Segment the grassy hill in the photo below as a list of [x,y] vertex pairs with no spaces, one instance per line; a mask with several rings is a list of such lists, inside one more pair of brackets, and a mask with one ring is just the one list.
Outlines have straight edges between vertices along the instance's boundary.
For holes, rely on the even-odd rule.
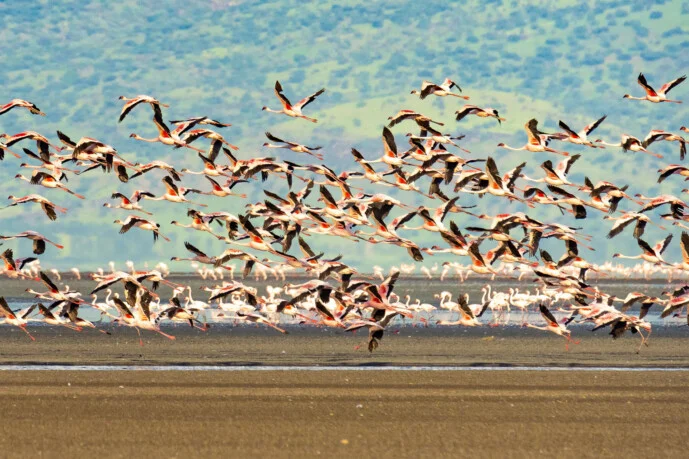
[[[493,154],[507,168],[528,159],[527,175],[538,175],[538,165],[548,157],[500,151],[494,146],[501,141],[518,146],[524,144],[523,124],[536,116],[545,130],[555,130],[559,118],[578,128],[606,113],[609,117],[596,134],[613,143],[623,131],[641,138],[652,128],[674,131],[689,121],[684,105],[659,105],[622,100],[623,93],[642,94],[635,77],[642,70],[656,87],[687,72],[689,1],[556,1],[552,2],[472,0],[456,6],[447,2],[351,1],[345,7],[335,2],[180,0],[145,6],[140,2],[125,0],[118,2],[37,2],[30,7],[0,3],[3,25],[0,40],[3,44],[2,99],[23,98],[36,102],[49,116],[41,118],[13,112],[0,117],[0,131],[10,133],[31,129],[53,137],[57,128],[76,138],[87,135],[114,145],[128,159],[142,161],[158,158],[198,170],[200,162],[191,153],[129,140],[131,131],[148,138],[156,135],[149,110],[135,110],[125,122],[117,124],[121,95],[150,94],[171,105],[166,118],[207,115],[233,124],[226,136],[241,147],[242,157],[260,155],[265,130],[309,144],[324,145],[329,164],[341,169],[354,167],[348,152],[353,145],[372,157],[380,153],[379,134],[387,117],[402,108],[417,109],[445,121],[448,132],[467,134],[466,145],[478,158]],[[9,157],[0,165],[1,193],[39,192],[70,208],[70,213],[51,224],[36,209],[10,209],[0,212],[2,234],[32,228],[62,240],[69,248],[59,254],[48,250],[44,264],[99,266],[110,260],[156,261],[179,253],[186,238],[211,251],[222,249],[203,236],[169,228],[185,207],[168,203],[149,204],[166,231],[174,236],[174,245],[159,244],[150,252],[150,234],[119,235],[112,221],[120,215],[101,207],[112,190],[161,189],[157,174],[124,185],[97,172],[72,180],[71,185],[91,198],[83,203],[59,192],[44,192],[12,179],[20,162]],[[655,170],[678,159],[676,144],[655,147],[665,160],[611,150],[567,150],[584,155],[572,170],[575,181],[589,177],[630,184],[634,191],[649,195],[667,191],[680,195],[679,180],[657,187]],[[457,81],[474,104],[496,107],[509,120],[501,126],[484,120],[468,119],[456,124],[452,115],[463,101],[432,98],[422,101],[409,94],[424,79],[439,81],[448,75]],[[328,92],[308,109],[321,121],[317,125],[261,112],[260,107],[278,105],[271,88],[278,78],[293,100],[325,86]],[[407,260],[404,250],[357,249],[334,238],[317,243],[332,252],[347,251],[349,261],[358,261],[362,250],[369,256],[361,267]],[[485,213],[522,209],[488,197],[480,203]],[[241,211],[242,201],[207,198],[212,208]],[[613,251],[600,238],[592,260],[602,260]],[[599,232],[609,225],[598,218],[586,222],[586,231]],[[552,209],[538,210],[534,215],[569,222]],[[685,82],[672,94],[686,100],[689,88]],[[253,202],[261,198],[260,185],[250,185]],[[394,130],[402,146],[406,126]],[[283,157],[306,162],[288,152]],[[189,184],[203,186],[203,181],[188,180]]]

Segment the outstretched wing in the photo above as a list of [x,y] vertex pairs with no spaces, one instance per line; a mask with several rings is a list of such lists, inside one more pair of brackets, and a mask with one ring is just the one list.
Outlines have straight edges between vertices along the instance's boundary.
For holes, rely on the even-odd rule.
[[315,100],[320,95],[325,92],[325,88],[321,89],[315,93],[299,101],[296,105],[296,107],[303,109],[304,108],[309,104]]
[[607,115],[605,115],[601,117],[601,118],[594,122],[584,127],[583,131],[587,134],[587,135],[592,133],[602,122],[606,119]]
[[645,76],[641,73],[640,73],[637,80],[638,84],[641,85],[649,96],[657,96],[657,94],[655,90],[647,83]]
[[276,95],[281,102],[284,108],[285,107],[291,107],[291,104],[288,98],[283,94],[283,90],[281,85],[279,81],[276,81],[274,90]]
[[681,77],[680,77],[665,84],[661,87],[660,92],[666,94],[673,88],[681,83],[686,80],[687,76],[685,75]]

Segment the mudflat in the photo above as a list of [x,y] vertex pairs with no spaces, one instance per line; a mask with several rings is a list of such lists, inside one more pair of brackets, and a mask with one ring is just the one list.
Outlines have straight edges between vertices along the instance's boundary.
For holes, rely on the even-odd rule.
[[639,337],[629,334],[615,341],[604,331],[592,332],[588,326],[573,327],[573,338],[582,342],[565,349],[565,339],[546,332],[516,327],[481,328],[389,326],[379,348],[371,354],[366,348],[367,330],[362,330],[354,334],[340,330],[304,326],[288,327],[290,334],[284,335],[261,326],[245,325],[239,326],[215,325],[205,332],[183,325],[163,327],[164,331],[176,337],[174,342],[152,332],[141,331],[144,345],[140,346],[137,331],[121,326],[104,326],[112,335],[89,329],[79,332],[59,327],[35,326],[30,329],[37,341],[32,341],[19,328],[6,326],[0,327],[0,365],[17,364],[35,365],[54,364],[99,365],[288,365],[366,365],[457,366],[480,365],[541,366],[689,367],[688,327],[684,326],[655,326],[648,347],[644,346],[638,355]]
[[161,371],[0,371],[0,419],[7,430],[0,438],[2,457],[461,457],[603,457],[648,456],[679,457],[686,455],[686,432],[689,425],[689,402],[686,396],[689,372],[555,371]]

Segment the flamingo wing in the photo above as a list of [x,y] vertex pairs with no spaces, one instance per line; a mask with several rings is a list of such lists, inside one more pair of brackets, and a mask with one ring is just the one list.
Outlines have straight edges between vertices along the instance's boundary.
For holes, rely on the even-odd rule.
[[567,124],[560,120],[559,122],[559,126],[568,133],[570,137],[575,138],[579,138],[580,136],[574,131],[570,128],[569,128]]
[[683,76],[669,82],[663,85],[660,90],[661,93],[666,94],[675,87],[681,83],[686,80],[687,76],[683,74]]
[[281,102],[283,106],[283,107],[288,108],[286,107],[291,107],[291,103],[288,98],[284,95],[282,86],[281,85],[279,81],[276,81],[274,89],[274,91],[276,95]]
[[642,72],[640,73],[637,80],[638,84],[642,86],[646,92],[649,97],[657,96],[657,92],[648,84],[646,79]]
[[295,106],[297,108],[303,109],[304,108],[309,104],[315,100],[320,95],[325,92],[325,88],[321,89],[315,93],[299,101]]
[[587,135],[591,134],[607,117],[607,115],[603,115],[603,116],[594,122],[584,127],[583,132]]

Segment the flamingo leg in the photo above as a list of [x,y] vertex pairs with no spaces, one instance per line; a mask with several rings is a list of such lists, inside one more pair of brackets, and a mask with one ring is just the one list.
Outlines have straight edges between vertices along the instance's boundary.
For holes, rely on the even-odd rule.
[[23,326],[18,327],[27,334],[32,341],[36,341],[34,337],[33,337],[29,331]]
[[165,333],[160,330],[156,329],[155,331],[161,335],[171,340],[175,340],[176,339],[175,336],[170,335]]

